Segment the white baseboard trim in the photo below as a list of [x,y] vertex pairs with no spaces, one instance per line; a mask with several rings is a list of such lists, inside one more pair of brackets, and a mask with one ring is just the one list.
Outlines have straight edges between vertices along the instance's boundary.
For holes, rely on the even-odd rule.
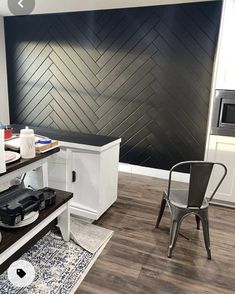
[[[158,169],[140,166],[123,163],[119,163],[119,171],[128,173],[141,175],[154,177],[168,180],[169,176],[169,171],[167,170]],[[187,183],[189,182],[189,174],[185,173],[178,172],[174,172],[174,174],[172,178],[175,181]]]
[[97,220],[98,218],[98,212],[94,210],[92,210],[86,207],[80,206],[76,203],[72,202],[70,202],[70,211],[72,215],[77,216],[78,216],[94,220]]
[[227,201],[220,200],[216,199],[213,199],[210,203],[210,205],[220,206],[228,208],[235,209],[235,204],[231,202]]

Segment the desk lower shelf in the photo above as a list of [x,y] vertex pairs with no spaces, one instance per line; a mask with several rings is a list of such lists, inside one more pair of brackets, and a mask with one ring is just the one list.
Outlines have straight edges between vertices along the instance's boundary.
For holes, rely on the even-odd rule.
[[[35,242],[39,239],[35,236],[40,236],[41,237],[46,234],[49,230],[56,222],[56,218],[58,217],[62,220],[59,220],[59,225],[63,232],[62,231],[62,235],[66,231],[67,235],[64,239],[69,239],[69,200],[73,197],[73,193],[56,190],[57,195],[55,204],[41,211],[37,220],[33,223],[27,226],[20,228],[14,229],[10,229],[0,228],[0,231],[2,235],[2,241],[0,244],[0,275],[9,265],[9,260],[11,264],[15,260],[20,256],[33,245],[32,241],[34,238]],[[17,252],[21,254],[17,256]],[[31,246],[27,246],[28,243]],[[67,225],[67,228],[64,227]]]

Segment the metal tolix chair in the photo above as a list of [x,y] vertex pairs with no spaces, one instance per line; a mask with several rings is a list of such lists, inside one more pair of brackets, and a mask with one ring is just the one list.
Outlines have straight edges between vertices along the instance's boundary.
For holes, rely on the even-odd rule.
[[[170,241],[169,242],[168,255],[169,259],[172,255],[172,252],[176,242],[182,220],[190,214],[195,214],[197,226],[197,229],[200,229],[200,220],[202,224],[205,246],[207,251],[208,259],[211,259],[211,254],[209,234],[208,206],[224,179],[227,173],[227,169],[225,165],[221,163],[208,162],[204,161],[186,161],[177,164],[171,168],[169,176],[168,187],[168,191],[163,193],[160,209],[156,224],[156,228],[158,228],[165,208],[166,202],[170,208],[171,216]],[[172,172],[176,171],[180,167],[190,167],[190,173],[189,188],[180,190],[171,189],[171,184]],[[223,174],[208,201],[205,196],[212,171],[215,166],[221,166],[223,169]]]

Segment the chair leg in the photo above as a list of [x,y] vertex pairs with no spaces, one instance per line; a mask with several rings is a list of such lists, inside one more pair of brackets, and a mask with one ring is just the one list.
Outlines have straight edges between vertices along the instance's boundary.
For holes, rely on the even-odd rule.
[[177,220],[173,220],[172,223],[170,231],[170,242],[168,250],[168,255],[167,253],[168,258],[171,258],[172,257],[172,253],[174,246],[175,246],[178,235],[179,230],[180,226],[180,224]]
[[201,213],[201,219],[203,230],[204,239],[205,245],[207,252],[208,258],[210,261],[211,257],[210,240],[209,233],[209,225],[208,214],[208,210],[206,210]]
[[183,212],[179,209],[174,209],[176,208],[172,209],[172,217],[171,224],[170,235],[170,239],[168,251],[168,258],[171,258],[172,256],[172,252],[176,243],[180,227],[182,218],[184,216],[184,212]]
[[197,230],[200,230],[200,217],[197,215],[195,215],[195,217],[197,225]]
[[164,212],[165,207],[166,203],[166,198],[165,200],[164,195],[161,202],[161,204],[159,214],[157,219],[156,226],[154,227],[158,228],[163,214]]

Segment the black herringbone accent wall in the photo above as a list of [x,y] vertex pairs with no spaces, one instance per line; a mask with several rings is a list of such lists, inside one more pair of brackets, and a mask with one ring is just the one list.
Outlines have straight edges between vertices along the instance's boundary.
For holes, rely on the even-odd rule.
[[220,2],[203,3],[101,11],[64,14],[5,18],[7,46],[11,122],[73,131],[122,137],[121,155],[120,160],[128,163],[167,169],[178,161],[193,159],[203,159],[206,133],[211,76],[219,26],[221,6]]

